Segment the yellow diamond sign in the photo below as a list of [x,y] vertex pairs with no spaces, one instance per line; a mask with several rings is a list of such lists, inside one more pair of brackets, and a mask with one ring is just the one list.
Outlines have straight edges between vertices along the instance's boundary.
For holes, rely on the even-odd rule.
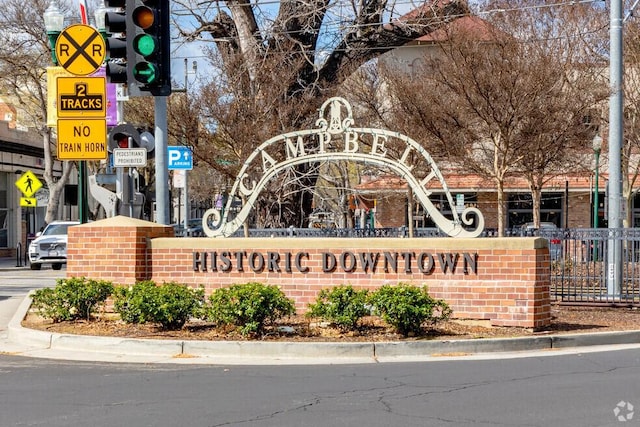
[[64,29],[57,39],[55,49],[56,58],[61,66],[68,72],[75,75],[84,76],[88,75],[96,71],[103,62],[106,56],[106,49],[104,40],[98,31],[89,25],[79,24],[75,24]]
[[36,176],[33,172],[27,170],[15,183],[16,187],[23,193],[25,197],[30,198],[42,187],[42,183]]

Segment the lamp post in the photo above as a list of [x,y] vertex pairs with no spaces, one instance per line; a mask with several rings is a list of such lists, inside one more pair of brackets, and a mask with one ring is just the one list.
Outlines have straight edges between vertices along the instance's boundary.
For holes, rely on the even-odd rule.
[[[599,226],[599,163],[602,146],[603,139],[598,133],[593,137],[592,146],[594,152],[595,158],[595,175],[594,196],[593,200],[594,202],[593,211],[593,228],[597,230]],[[593,260],[596,261],[598,256],[598,250],[597,246],[599,242],[594,238],[593,245]]]
[[58,65],[58,61],[55,52],[55,47],[57,39],[64,27],[64,16],[53,2],[52,0],[43,15],[45,27],[51,49],[52,61],[54,65]]
[[193,75],[197,74],[197,61],[194,60],[192,63],[192,71],[188,71],[188,59],[184,57],[184,79],[185,79],[184,83],[185,93],[187,93],[188,87],[188,75],[193,74]]
[[[183,206],[183,221],[185,234],[189,228],[190,211],[191,203],[190,205],[188,186],[188,171],[184,171],[184,188],[182,192]],[[190,74],[197,75],[197,63],[194,59],[192,63],[192,71],[188,71],[188,59],[184,57],[184,80],[185,102],[186,108],[190,109],[188,101],[188,77]],[[187,133],[188,129],[185,127],[183,135],[183,145],[187,145]],[[180,201],[179,203],[178,210],[180,212]]]
[[94,13],[95,23],[96,28],[102,36],[105,39],[107,34],[106,29],[106,14],[110,9],[106,7],[104,0],[102,0],[96,9]]
[[594,213],[593,226],[596,230],[599,226],[599,218],[598,214],[599,210],[599,162],[603,139],[598,133],[593,139],[592,145],[595,157],[595,172],[594,205],[593,211]]

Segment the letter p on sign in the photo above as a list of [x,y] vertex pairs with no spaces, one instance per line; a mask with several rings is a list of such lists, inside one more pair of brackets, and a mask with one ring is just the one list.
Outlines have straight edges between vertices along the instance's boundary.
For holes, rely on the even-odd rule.
[[193,170],[193,158],[191,150],[189,147],[181,146],[167,146],[168,154],[168,170]]

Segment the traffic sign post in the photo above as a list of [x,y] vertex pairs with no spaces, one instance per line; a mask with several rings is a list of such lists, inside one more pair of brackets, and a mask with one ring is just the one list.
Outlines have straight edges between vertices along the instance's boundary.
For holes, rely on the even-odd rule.
[[[58,159],[63,160],[79,160],[79,190],[78,206],[80,223],[87,223],[86,160],[101,160],[107,158],[106,141],[106,118],[105,85],[103,80],[100,88],[92,88],[93,84],[91,79],[72,83],[74,90],[58,91],[60,95],[57,100],[58,114],[60,114],[60,106],[64,110],[62,115],[69,114],[69,118],[58,119]],[[55,59],[68,72],[77,76],[86,76],[95,72],[100,68],[106,58],[106,46],[102,35],[93,27],[83,24],[75,24],[64,29],[57,38],[55,45]],[[99,109],[103,113],[98,116]],[[96,105],[99,100],[101,105]]]
[[106,57],[106,49],[104,40],[100,33],[94,28],[88,25],[80,24],[75,24],[68,27],[61,32],[56,41],[55,50],[56,57],[59,63],[65,70],[74,75],[85,76],[97,71],[102,64]]
[[189,208],[188,189],[188,175],[186,171],[193,169],[193,158],[192,151],[189,147],[183,146],[167,146],[168,170],[181,171],[184,175],[181,174],[180,178],[184,178],[180,183],[183,187],[178,187],[175,185],[178,178],[175,174],[174,177],[174,185],[176,188],[183,188],[182,193],[184,214],[183,214],[185,231],[188,227]]
[[168,160],[168,170],[193,170],[193,159],[192,152],[190,148],[185,146],[167,146]]
[[113,167],[145,167],[147,162],[147,150],[144,148],[115,148],[113,151]]
[[15,183],[16,187],[21,191],[26,198],[31,198],[43,185],[41,181],[31,171],[27,171],[18,178]]
[[103,118],[106,116],[106,79],[103,77],[58,77],[57,82],[57,104],[58,118],[92,117]]
[[26,197],[21,197],[20,200],[20,206],[23,207],[37,207],[37,200],[34,196],[34,198]]
[[107,158],[106,129],[106,119],[58,119],[58,149],[57,156],[59,160],[103,160]]

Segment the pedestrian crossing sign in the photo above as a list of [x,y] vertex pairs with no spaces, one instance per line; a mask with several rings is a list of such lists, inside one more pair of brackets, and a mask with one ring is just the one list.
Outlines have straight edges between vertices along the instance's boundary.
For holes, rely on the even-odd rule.
[[26,198],[30,198],[42,187],[42,183],[36,176],[33,172],[27,170],[15,183],[16,187],[21,191]]

